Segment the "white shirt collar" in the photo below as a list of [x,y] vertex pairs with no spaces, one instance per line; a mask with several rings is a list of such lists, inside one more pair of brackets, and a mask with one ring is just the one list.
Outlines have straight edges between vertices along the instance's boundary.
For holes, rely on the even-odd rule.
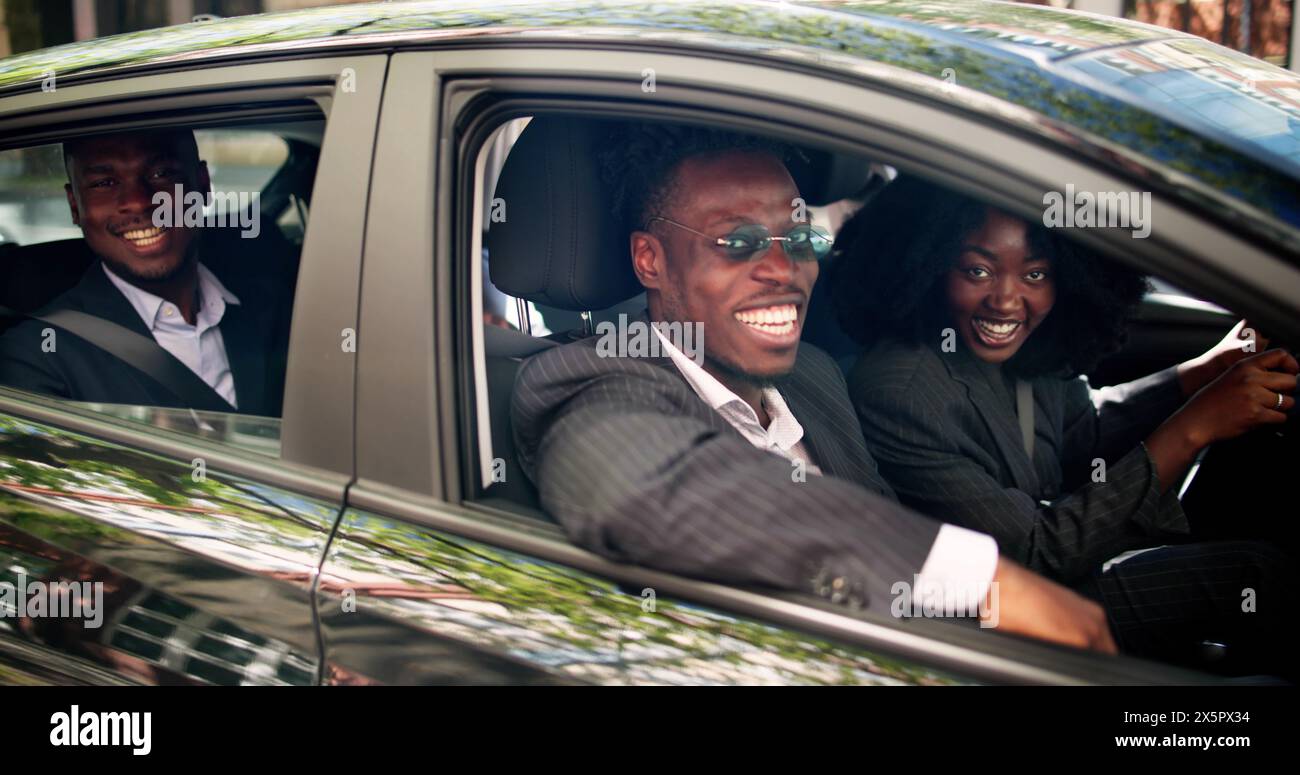
[[652,326],[669,358],[698,396],[754,444],[765,448],[774,446],[783,451],[789,451],[801,441],[804,431],[775,386],[762,389],[762,403],[769,417],[769,427],[763,428],[754,409],[745,401],[682,352],[656,327]]
[[[207,328],[220,322],[226,304],[240,304],[239,299],[224,286],[202,263],[197,263],[197,270],[200,307],[196,316],[196,326]],[[151,332],[157,328],[161,311],[167,300],[137,287],[115,274],[104,261],[99,263],[109,279],[128,300]]]

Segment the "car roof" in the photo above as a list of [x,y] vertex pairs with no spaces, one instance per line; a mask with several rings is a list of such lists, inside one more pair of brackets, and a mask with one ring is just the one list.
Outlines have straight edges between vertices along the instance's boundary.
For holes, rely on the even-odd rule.
[[34,90],[47,73],[75,80],[142,68],[181,67],[227,59],[301,54],[308,48],[392,47],[472,36],[490,40],[521,37],[540,44],[549,37],[597,43],[635,38],[646,43],[730,51],[876,79],[1052,138],[1199,200],[1238,211],[1282,243],[1300,250],[1300,75],[1187,34],[1115,18],[1020,4],[967,0],[836,2],[581,0],[440,0],[325,7],[186,24],[64,45],[0,60],[0,94]]

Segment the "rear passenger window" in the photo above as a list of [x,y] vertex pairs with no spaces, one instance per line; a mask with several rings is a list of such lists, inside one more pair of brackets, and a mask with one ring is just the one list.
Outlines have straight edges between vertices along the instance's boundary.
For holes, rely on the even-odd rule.
[[0,151],[0,356],[0,386],[133,422],[194,434],[277,456],[289,333],[299,259],[324,124],[321,119],[270,125],[166,128],[70,138],[67,143]]

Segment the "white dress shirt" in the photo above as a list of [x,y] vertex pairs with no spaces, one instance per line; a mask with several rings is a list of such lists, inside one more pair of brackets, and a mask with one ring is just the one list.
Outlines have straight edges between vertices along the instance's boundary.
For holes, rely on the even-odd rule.
[[[915,599],[906,605],[946,610],[951,610],[970,601],[983,601],[996,571],[998,553],[996,541],[989,535],[945,523],[940,529],[921,569],[914,580],[904,580]],[[803,429],[775,387],[763,388],[762,404],[770,419],[768,427],[764,429],[752,407],[685,354],[657,329],[652,327],[673,363],[698,396],[755,446],[793,460],[804,460],[807,471],[818,475],[822,472],[807,455],[802,443]]]
[[807,472],[820,475],[821,471],[808,456],[802,442],[803,428],[791,412],[778,390],[769,386],[762,389],[762,404],[769,417],[769,425],[764,428],[752,406],[742,399],[683,353],[657,328],[652,328],[663,344],[667,353],[696,394],[755,446],[776,453],[792,461],[803,461]]
[[219,325],[225,313],[227,304],[240,304],[239,299],[224,287],[214,275],[200,263],[197,267],[198,279],[198,295],[195,325],[187,323],[177,307],[169,301],[141,289],[119,277],[105,263],[100,263],[110,280],[133,306],[160,346],[188,367],[234,407],[238,406],[233,378]]

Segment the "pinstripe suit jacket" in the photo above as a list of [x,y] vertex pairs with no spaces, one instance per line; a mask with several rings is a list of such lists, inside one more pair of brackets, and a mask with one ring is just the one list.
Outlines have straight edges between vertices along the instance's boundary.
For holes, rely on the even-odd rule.
[[[1035,409],[1034,461],[1030,460],[1024,448],[1012,391],[1002,384],[999,370],[979,361],[959,343],[958,353],[944,353],[928,346],[882,341],[862,355],[850,376],[850,391],[872,453],[903,502],[932,516],[993,535],[1002,554],[1066,584],[1080,580],[1107,560],[1125,551],[1162,543],[1160,538],[1189,532],[1188,522],[1172,492],[1162,494],[1155,467],[1141,441],[1179,406],[1183,398],[1173,368],[1124,385],[1098,391],[1096,404],[1084,378],[1041,377],[1032,381]],[[1092,461],[1105,460],[1104,481],[1092,480],[1102,469]]]
[[839,368],[825,353],[802,344],[793,372],[775,384],[804,429],[804,447],[826,476],[809,475],[798,483],[790,460],[755,447],[696,395],[669,358],[599,357],[594,337],[542,352],[528,360],[517,375],[512,404],[512,420],[520,465],[537,485],[542,505],[557,519],[574,542],[607,557],[725,583],[754,584],[819,594],[836,602],[886,607],[895,581],[913,583],[941,526],[900,506],[866,450]]

